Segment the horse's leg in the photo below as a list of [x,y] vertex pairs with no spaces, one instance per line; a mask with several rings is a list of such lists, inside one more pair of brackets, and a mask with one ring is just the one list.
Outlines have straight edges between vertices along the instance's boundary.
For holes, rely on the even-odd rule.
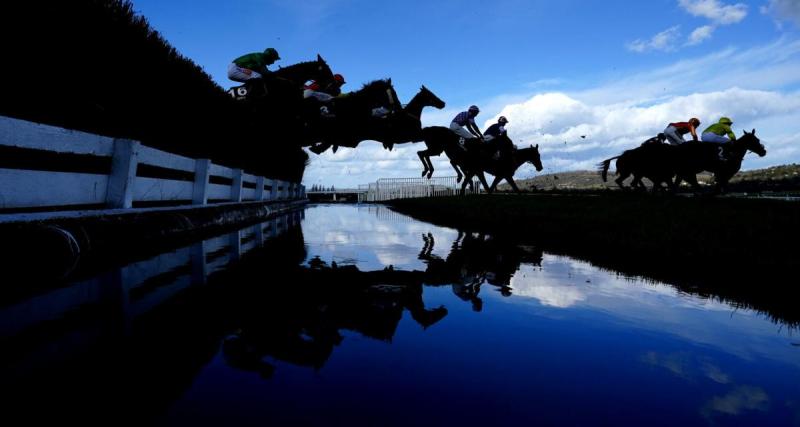
[[457,183],[461,181],[464,176],[463,175],[456,162],[452,160],[450,162],[452,166],[455,170],[457,174]]
[[630,176],[630,172],[626,171],[618,171],[619,175],[620,176],[614,180],[621,189],[627,189],[624,185],[624,181]]
[[426,161],[426,157],[428,161],[430,160],[428,156],[428,150],[426,149],[427,150],[422,150],[417,152],[418,156],[423,164],[422,178],[423,176],[424,178],[426,174],[429,170],[428,165]]
[[465,195],[467,185],[471,182],[474,175],[472,172],[466,171],[463,173],[465,174],[465,178],[461,183],[461,196]]
[[497,185],[498,185],[502,178],[498,176],[495,176],[489,190],[488,191],[489,194],[493,193],[496,189]]
[[521,193],[520,189],[519,189],[514,180],[513,177],[510,176],[506,178],[506,180],[510,185],[515,192],[517,193]]
[[484,174],[482,170],[478,175],[480,181],[483,187],[487,192],[491,194],[493,190],[490,187],[487,182]]

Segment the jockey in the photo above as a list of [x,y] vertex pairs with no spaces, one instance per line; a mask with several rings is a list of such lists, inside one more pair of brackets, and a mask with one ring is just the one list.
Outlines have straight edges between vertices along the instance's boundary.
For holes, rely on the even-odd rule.
[[687,122],[682,122],[670,123],[667,128],[663,132],[671,145],[679,145],[685,143],[684,137],[687,133],[691,134],[694,142],[698,142],[698,138],[696,130],[700,124],[700,120],[696,118],[692,118]]
[[258,52],[246,54],[235,59],[228,67],[228,76],[230,80],[244,83],[252,79],[263,78],[266,74],[270,72],[266,67],[280,59],[278,52],[273,48],[268,48],[263,52]]
[[314,98],[324,103],[328,102],[336,96],[341,95],[341,86],[346,83],[344,77],[340,74],[335,74],[333,77],[333,82],[327,86],[323,88],[317,81],[313,80],[308,81],[304,87],[304,91],[303,95],[305,99]]
[[[304,99],[313,99],[323,104],[328,104],[335,96],[339,96],[341,93],[341,86],[346,83],[344,77],[340,74],[335,74],[331,83],[324,88],[315,80],[308,81],[304,87],[303,95]],[[327,117],[333,117],[326,105],[322,105],[320,108],[320,115]]]
[[456,134],[464,139],[465,141],[470,140],[482,140],[483,136],[475,123],[474,119],[479,113],[479,108],[473,104],[468,110],[460,113],[455,116],[450,125],[450,129]]
[[705,129],[702,134],[702,141],[707,142],[727,143],[736,139],[735,135],[731,128],[732,122],[730,118],[726,117],[723,117],[719,119],[718,123],[712,125]]
[[484,133],[484,139],[487,143],[492,140],[501,135],[506,133],[505,125],[509,123],[505,116],[500,116],[497,123],[490,126]]
[[[707,142],[721,143],[725,144],[736,139],[735,135],[731,128],[733,123],[731,119],[727,117],[721,117],[717,123],[710,126],[702,132],[702,141]],[[718,156],[721,161],[726,161],[727,159],[724,154],[725,150],[721,145],[718,150]]]
[[501,157],[506,159],[510,158],[513,146],[508,139],[506,139],[495,141],[494,140],[501,136],[507,136],[507,131],[504,126],[509,123],[505,116],[500,116],[497,123],[491,125],[484,133],[484,141],[488,142],[492,153],[498,159]]

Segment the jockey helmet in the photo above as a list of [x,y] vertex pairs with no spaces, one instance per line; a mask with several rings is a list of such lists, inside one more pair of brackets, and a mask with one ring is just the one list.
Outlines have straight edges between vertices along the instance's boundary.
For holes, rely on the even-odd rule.
[[722,117],[719,121],[720,124],[725,124],[729,125],[733,124],[732,120],[730,118],[726,117]]
[[498,123],[503,124],[507,124],[508,122],[507,118],[504,116],[500,116],[498,120]]
[[280,57],[276,49],[270,47],[264,50],[264,54],[274,60],[278,60],[281,58]]
[[341,74],[334,74],[333,76],[333,80],[338,83],[344,85],[346,82],[344,78]]
[[701,122],[700,121],[698,118],[691,118],[689,121],[692,125],[696,127],[700,125]]
[[468,110],[468,111],[478,114],[480,110],[479,109],[476,105],[471,105]]

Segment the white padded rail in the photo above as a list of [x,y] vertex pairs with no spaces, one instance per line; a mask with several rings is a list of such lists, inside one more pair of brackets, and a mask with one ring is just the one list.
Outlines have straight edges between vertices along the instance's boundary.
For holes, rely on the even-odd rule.
[[191,200],[192,196],[193,186],[192,182],[183,181],[165,180],[153,178],[138,177],[134,182],[134,201],[164,201]]
[[139,164],[145,164],[175,170],[194,173],[195,169],[195,160],[190,158],[166,152],[146,146],[142,146],[139,148],[138,159]]
[[27,170],[5,169],[0,169],[0,208],[20,208],[34,206],[55,206],[85,204],[101,204],[105,202],[108,182],[108,176],[104,175]]
[[107,157],[111,156],[113,152],[113,138],[51,126],[39,124],[27,121],[0,116],[0,145],[62,153],[84,154]]

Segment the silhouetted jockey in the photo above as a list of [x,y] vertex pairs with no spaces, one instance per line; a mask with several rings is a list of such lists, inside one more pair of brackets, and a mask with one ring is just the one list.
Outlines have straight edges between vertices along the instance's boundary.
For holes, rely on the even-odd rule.
[[692,135],[694,143],[698,141],[698,138],[696,129],[700,124],[700,120],[696,118],[693,118],[686,122],[682,122],[670,123],[663,132],[671,145],[679,145],[685,142],[684,136],[688,133]]
[[263,52],[258,52],[246,54],[235,59],[228,67],[228,76],[230,80],[244,83],[252,79],[261,79],[270,72],[267,67],[280,59],[278,52],[273,48],[268,48]]
[[460,113],[455,116],[450,125],[450,130],[457,134],[465,141],[476,142],[482,140],[483,136],[475,123],[474,119],[479,113],[479,108],[473,104],[468,110]]
[[503,139],[502,142],[496,140],[499,136],[503,135],[507,136],[507,131],[505,127],[509,122],[505,116],[500,116],[497,123],[491,125],[484,133],[484,140],[489,144],[492,154],[499,153],[499,156],[494,157],[501,157],[505,159],[508,159],[513,149],[513,147],[508,139]]
[[659,133],[658,135],[647,140],[642,143],[641,146],[644,146],[656,144],[661,144],[665,142],[667,138],[667,136],[663,133]]
[[333,80],[327,87],[322,88],[318,82],[311,80],[304,85],[304,91],[303,93],[304,99],[311,100],[316,100],[319,105],[319,111],[321,116],[326,117],[334,117],[327,104],[337,96],[341,95],[341,86],[347,83],[341,74],[336,74],[333,76]]
[[505,116],[500,116],[497,123],[490,126],[484,133],[484,140],[487,142],[491,141],[502,134],[506,133],[505,125],[509,123]]

